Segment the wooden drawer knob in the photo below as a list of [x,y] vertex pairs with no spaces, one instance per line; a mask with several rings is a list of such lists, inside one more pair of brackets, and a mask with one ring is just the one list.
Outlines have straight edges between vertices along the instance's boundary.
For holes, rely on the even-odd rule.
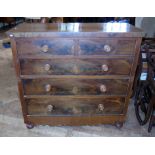
[[52,112],[54,108],[54,106],[52,105],[48,105],[47,107],[47,111],[50,112]]
[[44,66],[44,70],[47,71],[49,71],[51,67],[49,64],[45,64]]
[[103,104],[99,104],[98,107],[99,112],[100,111],[104,111],[104,105]]
[[71,48],[71,53],[74,54],[74,44]]
[[106,92],[107,90],[105,85],[101,85],[100,88],[101,93],[102,92]]
[[103,64],[102,67],[102,71],[107,72],[109,68],[108,67],[106,64]]
[[79,53],[81,53],[81,48],[79,44],[77,48]]
[[104,51],[106,52],[110,52],[111,51],[111,47],[108,45],[104,45]]
[[72,92],[75,94],[79,93],[78,92],[78,88],[77,87],[73,87]]
[[44,53],[48,52],[48,48],[49,50],[48,45],[43,45],[42,48],[42,52],[46,52]]
[[73,68],[73,72],[76,74],[80,73],[79,72],[79,69],[76,64],[75,66],[74,64]]
[[46,84],[45,86],[45,90],[46,92],[50,92],[51,88],[51,85],[50,84]]

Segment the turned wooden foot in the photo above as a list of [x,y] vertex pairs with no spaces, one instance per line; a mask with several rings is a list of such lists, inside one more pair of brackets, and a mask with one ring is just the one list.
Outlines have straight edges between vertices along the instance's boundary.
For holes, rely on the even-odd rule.
[[34,124],[30,123],[25,125],[27,126],[26,127],[29,129],[30,129],[34,128]]
[[123,122],[116,122],[115,125],[116,128],[121,129],[123,126]]

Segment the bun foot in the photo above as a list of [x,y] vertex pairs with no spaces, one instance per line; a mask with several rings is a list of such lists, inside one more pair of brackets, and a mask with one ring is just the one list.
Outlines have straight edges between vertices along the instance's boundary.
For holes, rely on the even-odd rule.
[[121,129],[123,126],[123,122],[116,122],[115,125],[116,128]]
[[31,124],[26,124],[26,126],[29,130],[30,129],[34,128],[34,125],[30,123]]

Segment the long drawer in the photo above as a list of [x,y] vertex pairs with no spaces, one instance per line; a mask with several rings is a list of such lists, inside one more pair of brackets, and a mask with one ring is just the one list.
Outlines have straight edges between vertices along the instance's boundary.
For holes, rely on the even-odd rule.
[[18,38],[17,37],[16,42],[18,53],[19,55],[38,56],[53,56],[58,55],[56,56],[65,55],[114,55],[133,55],[135,52],[135,45],[136,41],[135,39],[113,38],[104,38],[84,39],[73,39],[65,38],[61,39],[51,38]]
[[51,79],[24,79],[23,82],[24,93],[27,95],[126,95],[128,86],[128,80],[118,79],[81,79],[71,78],[67,79],[59,78],[53,78]]
[[80,59],[76,58],[78,59],[49,59],[45,60],[35,59],[22,59],[20,60],[21,70],[21,74],[24,75],[129,75],[130,73],[131,66],[132,62],[132,59],[130,58],[118,58],[104,59],[100,58],[96,59],[91,58],[89,59]]
[[121,114],[122,112],[125,99],[124,98],[116,97],[112,98],[108,97],[110,98],[95,98],[91,99],[87,98],[61,98],[57,99],[53,98],[47,99],[26,99],[25,101],[27,105],[27,109],[28,115],[46,115],[44,116],[53,115],[91,115],[102,114],[100,115],[107,114],[105,115],[112,114]]

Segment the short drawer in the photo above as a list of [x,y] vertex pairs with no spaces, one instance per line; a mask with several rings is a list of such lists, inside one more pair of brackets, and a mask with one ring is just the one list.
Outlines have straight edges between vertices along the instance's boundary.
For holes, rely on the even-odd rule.
[[125,100],[124,98],[115,97],[113,98],[95,98],[91,99],[87,98],[61,98],[57,99],[53,98],[47,99],[26,99],[25,101],[27,105],[28,116],[29,115],[46,115],[44,116],[53,115],[97,115],[97,114],[101,115],[121,114],[123,110],[123,107]]
[[62,39],[38,38],[17,38],[16,40],[17,50],[19,55],[38,56],[48,56],[46,57],[53,55],[74,55],[74,41],[71,39]]
[[24,92],[27,95],[126,95],[127,91],[128,84],[128,80],[116,79],[87,79],[65,78],[54,78],[50,79],[25,79],[23,80]]
[[132,61],[132,59],[128,58],[120,59],[116,58],[106,59],[96,59],[90,58],[92,59],[55,59],[47,60],[27,59],[22,59],[20,60],[21,70],[21,74],[24,75],[129,75],[130,73]]
[[135,48],[136,40],[132,39],[118,38],[113,39],[109,39],[105,38],[107,39],[92,39],[86,40],[88,39],[83,39],[79,40],[79,55],[113,55],[117,54],[124,55],[133,55],[135,51]]

